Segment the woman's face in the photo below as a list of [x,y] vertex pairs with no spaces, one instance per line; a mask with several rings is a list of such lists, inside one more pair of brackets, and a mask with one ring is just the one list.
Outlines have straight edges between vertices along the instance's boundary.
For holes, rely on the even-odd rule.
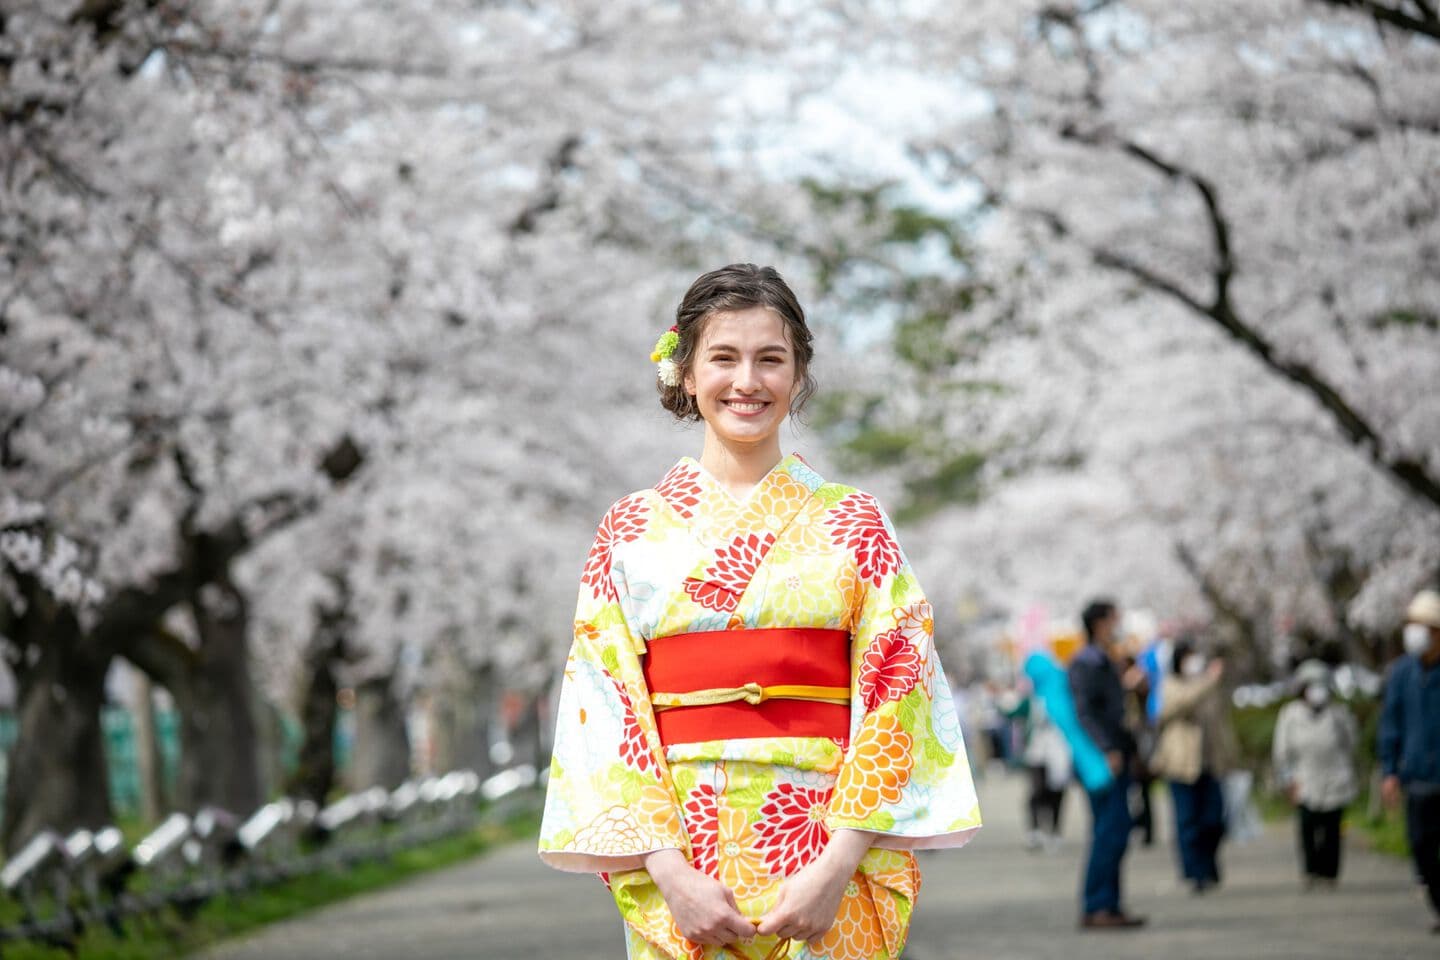
[[765,307],[753,307],[738,311],[714,314],[706,319],[701,338],[684,381],[685,390],[695,398],[699,412],[718,439],[727,444],[754,445],[778,440],[778,430],[789,412],[797,378],[796,362],[780,316]]

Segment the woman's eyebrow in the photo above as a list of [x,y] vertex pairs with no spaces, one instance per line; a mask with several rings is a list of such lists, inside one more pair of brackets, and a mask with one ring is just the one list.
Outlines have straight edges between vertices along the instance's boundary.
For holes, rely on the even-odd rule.
[[[783,343],[771,343],[758,348],[756,353],[780,352],[782,353],[788,351],[788,346]],[[705,350],[710,352],[721,351],[741,352],[738,348],[732,345],[724,343],[706,344]]]

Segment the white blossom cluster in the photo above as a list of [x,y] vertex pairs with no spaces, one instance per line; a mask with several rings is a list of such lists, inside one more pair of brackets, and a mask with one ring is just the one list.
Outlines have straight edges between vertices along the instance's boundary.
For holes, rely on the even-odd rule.
[[[0,293],[0,428],[3,432],[0,589],[18,614],[17,576],[33,571],[67,604],[151,584],[186,561],[187,539],[238,529],[255,540],[233,570],[252,619],[251,646],[268,693],[291,698],[321,610],[347,596],[351,625],[346,654],[353,678],[392,674],[403,658],[419,659],[418,682],[440,644],[458,648],[471,665],[494,662],[533,687],[567,642],[576,579],[595,523],[611,499],[655,480],[682,442],[657,406],[648,350],[689,279],[728,252],[695,235],[690,190],[713,199],[728,190],[712,149],[719,106],[738,58],[761,58],[785,37],[785,22],[740,3],[704,3],[691,10],[634,2],[483,6],[449,0],[404,9],[371,0],[336,3],[190,3],[181,11],[129,4],[21,3],[4,21],[11,66],[0,107],[26,121],[8,126],[3,228],[14,267]],[[321,465],[345,441],[360,453],[360,469],[337,483]],[[95,30],[86,18],[103,8],[111,19]]]
[[952,111],[912,143],[918,167],[938,183],[976,198],[966,222],[977,230],[969,276],[981,295],[948,326],[945,346],[968,358],[949,378],[899,369],[881,425],[925,424],[942,450],[983,449],[989,501],[929,525],[916,545],[953,595],[969,595],[1014,614],[1036,600],[1070,614],[1097,592],[1166,614],[1218,613],[1216,596],[1269,637],[1306,629],[1323,636],[1391,637],[1411,593],[1440,575],[1440,505],[1405,476],[1440,477],[1440,198],[1434,173],[1440,166],[1440,46],[1422,4],[1395,3],[1417,28],[1373,19],[1362,7],[1314,0],[996,2],[953,9],[923,3],[861,25],[859,33],[885,37],[916,71],[955,92]]

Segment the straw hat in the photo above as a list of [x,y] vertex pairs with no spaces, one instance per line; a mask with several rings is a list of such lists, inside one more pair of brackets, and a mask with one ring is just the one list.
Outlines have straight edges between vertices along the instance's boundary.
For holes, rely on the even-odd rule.
[[1416,594],[1406,610],[1406,621],[1412,623],[1423,624],[1440,630],[1440,593],[1434,590],[1426,589]]

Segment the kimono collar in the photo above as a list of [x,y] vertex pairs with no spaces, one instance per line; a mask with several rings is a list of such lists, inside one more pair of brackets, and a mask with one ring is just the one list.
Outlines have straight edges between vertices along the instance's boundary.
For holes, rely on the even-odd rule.
[[687,456],[678,461],[655,487],[656,492],[679,514],[686,519],[692,519],[703,502],[706,512],[742,510],[755,503],[802,487],[811,495],[825,482],[798,453],[791,453],[783,458],[758,482],[744,501],[739,501],[694,458]]

